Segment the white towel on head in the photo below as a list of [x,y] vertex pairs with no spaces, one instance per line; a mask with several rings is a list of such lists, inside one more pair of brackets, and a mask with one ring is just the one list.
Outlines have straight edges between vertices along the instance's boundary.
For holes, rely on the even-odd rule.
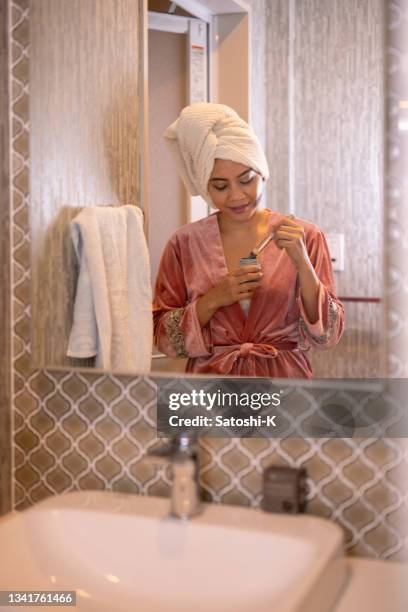
[[83,358],[96,356],[96,366],[112,372],[146,373],[151,370],[152,340],[153,335],[151,303],[152,299],[149,256],[143,229],[143,215],[141,209],[132,205],[117,206],[92,206],[84,208],[71,223],[71,235],[80,267],[74,307],[74,314],[67,355],[71,357]]
[[245,121],[241,119],[235,111],[226,105],[206,103],[196,103],[184,108],[177,120],[170,125],[163,134],[175,159],[180,174],[191,195],[200,195],[212,206],[212,202],[208,192],[208,183],[216,158],[234,161],[250,167],[258,172],[266,180],[269,176],[268,165],[262,148],[255,134]]

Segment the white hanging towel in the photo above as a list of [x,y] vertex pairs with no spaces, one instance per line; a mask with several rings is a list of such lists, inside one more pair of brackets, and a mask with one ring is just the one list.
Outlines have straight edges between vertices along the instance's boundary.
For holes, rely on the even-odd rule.
[[96,357],[95,365],[108,371],[117,372],[148,373],[151,367],[153,327],[152,318],[152,297],[149,256],[143,228],[143,213],[136,205],[98,206],[85,207],[71,222],[71,236],[80,267],[75,300],[73,322],[69,340],[67,356],[81,358]]

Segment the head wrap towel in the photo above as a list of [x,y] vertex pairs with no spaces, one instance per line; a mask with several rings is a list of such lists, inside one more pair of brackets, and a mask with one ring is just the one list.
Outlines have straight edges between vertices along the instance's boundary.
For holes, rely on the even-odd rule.
[[216,158],[233,161],[252,168],[259,173],[266,180],[269,176],[268,165],[262,148],[255,134],[245,121],[241,119],[235,111],[226,105],[206,103],[196,103],[184,108],[177,120],[168,127],[164,133],[165,138],[175,159],[179,173],[191,195],[200,195],[212,206],[212,202],[208,192],[208,183]]

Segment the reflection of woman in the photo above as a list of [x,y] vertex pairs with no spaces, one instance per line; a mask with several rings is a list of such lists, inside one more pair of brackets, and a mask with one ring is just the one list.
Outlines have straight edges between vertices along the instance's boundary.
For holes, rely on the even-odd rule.
[[[323,349],[336,345],[342,334],[344,318],[343,307],[335,295],[330,257],[323,232],[313,223],[258,207],[264,181],[269,177],[267,163],[256,136],[246,123],[228,106],[200,103],[185,108],[178,119],[166,130],[165,136],[175,157],[180,174],[192,195],[200,195],[218,211],[208,217],[181,227],[169,240],[163,253],[155,289],[154,312],[155,341],[159,350],[170,356],[189,357],[187,368],[188,372],[230,375],[311,378],[312,371],[305,352],[310,346]],[[258,244],[272,232],[275,236],[260,253],[253,265],[239,266],[240,259],[248,256]]]

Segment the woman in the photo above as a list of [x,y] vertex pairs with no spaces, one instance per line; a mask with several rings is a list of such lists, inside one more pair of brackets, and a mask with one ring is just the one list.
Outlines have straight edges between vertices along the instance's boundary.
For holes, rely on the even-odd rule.
[[[205,218],[182,227],[170,238],[163,253],[156,283],[154,303],[154,321],[155,343],[159,350],[170,356],[189,357],[186,372],[224,375],[311,378],[312,370],[305,353],[310,346],[323,349],[336,345],[342,334],[344,319],[343,307],[335,294],[330,256],[323,233],[315,224],[258,207],[263,186],[269,175],[266,159],[254,132],[232,109],[223,105],[199,103],[185,108],[175,122],[166,130],[165,135],[185,185],[192,195],[200,195],[217,211]],[[273,237],[251,265],[238,265],[271,233]]]

